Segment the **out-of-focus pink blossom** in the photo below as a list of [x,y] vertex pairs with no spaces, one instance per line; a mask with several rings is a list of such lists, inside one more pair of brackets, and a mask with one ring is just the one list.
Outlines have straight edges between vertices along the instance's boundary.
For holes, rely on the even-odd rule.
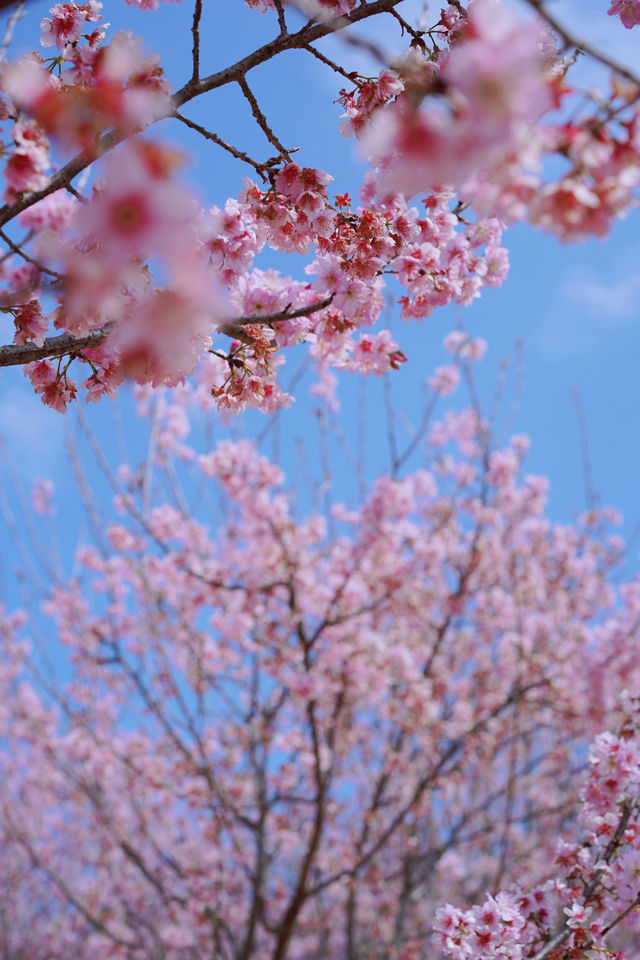
[[607,13],[611,16],[618,15],[626,29],[630,29],[634,26],[640,24],[640,0],[612,0],[611,5]]
[[31,499],[33,507],[36,513],[41,516],[48,515],[54,515],[56,511],[52,503],[52,499],[54,491],[53,482],[47,478],[37,478],[35,479],[31,495]]
[[429,386],[434,393],[444,397],[454,392],[459,385],[460,377],[459,369],[455,366],[450,364],[445,366],[438,367],[428,381]]

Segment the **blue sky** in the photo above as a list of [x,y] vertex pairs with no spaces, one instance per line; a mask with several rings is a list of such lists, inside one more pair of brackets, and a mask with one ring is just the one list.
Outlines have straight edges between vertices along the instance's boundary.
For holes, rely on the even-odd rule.
[[[551,477],[551,517],[569,522],[585,505],[580,433],[571,388],[578,392],[584,412],[594,486],[602,502],[622,508],[628,532],[640,521],[638,431],[640,404],[640,291],[638,215],[616,224],[610,239],[568,246],[523,224],[505,234],[511,260],[511,272],[502,289],[488,291],[469,308],[442,309],[420,325],[393,319],[393,330],[410,362],[391,380],[394,400],[407,420],[419,420],[424,380],[444,358],[441,341],[460,319],[472,334],[488,340],[488,357],[478,369],[479,392],[488,405],[503,358],[513,356],[516,343],[521,341],[524,373],[523,389],[512,431],[528,433],[533,441],[527,469]],[[341,107],[332,103],[342,82],[310,57],[292,53],[249,74],[251,85],[286,146],[298,146],[300,162],[325,169],[335,177],[335,190],[355,194],[364,169],[351,140],[341,140],[336,129]],[[58,517],[62,542],[69,547],[84,528],[63,439],[74,422],[42,406],[29,390],[19,369],[0,373],[0,430],[8,457],[28,489],[34,476],[53,476],[60,496]],[[178,88],[189,70],[191,4],[164,4],[157,13],[141,13],[116,0],[106,0],[104,13],[114,29],[122,27],[143,35],[149,52],[160,52],[168,77]],[[274,19],[246,9],[241,0],[220,0],[205,5],[202,33],[203,73],[216,71],[274,35]],[[181,142],[191,155],[188,173],[203,204],[223,204],[226,198],[237,194],[248,171],[174,122],[164,124],[163,137]],[[251,120],[239,92],[217,91],[184,108],[185,114],[204,123],[257,156],[266,157],[272,152]],[[555,14],[626,63],[637,61],[639,31],[625,31],[617,20],[606,17],[606,0],[555,1]],[[362,388],[349,376],[344,378],[342,423],[354,447],[358,399],[365,390],[369,408],[366,463],[369,473],[385,468],[387,443],[379,421],[380,381],[370,380]],[[130,401],[123,397],[116,411],[108,400],[86,412],[112,463],[117,462],[116,433],[136,451],[145,442]],[[271,430],[265,451],[276,449],[293,468],[297,437],[308,439],[312,404],[306,385],[297,391],[298,401]],[[17,31],[15,49],[34,48],[48,4],[32,0]],[[349,461],[334,442],[330,455],[338,486],[349,499],[356,490]],[[363,55],[334,38],[324,42],[327,52],[366,71]],[[366,34],[385,50],[393,53],[393,37],[377,23]],[[602,84],[604,75],[583,60],[578,66],[583,83]],[[9,529],[1,529],[4,572],[14,562]],[[264,429],[266,418],[256,414],[233,426],[235,431]],[[280,269],[302,279],[300,257],[278,262]],[[303,359],[303,351],[288,352],[286,383]],[[407,0],[405,18],[416,19],[423,4]],[[507,408],[519,377],[513,371],[507,393]],[[256,265],[276,264],[267,258]],[[103,486],[98,498],[108,497]]]

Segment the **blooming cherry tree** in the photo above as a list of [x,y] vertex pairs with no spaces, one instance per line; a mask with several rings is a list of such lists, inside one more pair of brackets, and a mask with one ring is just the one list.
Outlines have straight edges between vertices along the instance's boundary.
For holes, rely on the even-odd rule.
[[[489,446],[487,426],[473,409],[448,413],[430,429],[431,468],[378,479],[359,510],[335,506],[332,535],[323,516],[294,517],[281,471],[246,440],[223,442],[203,455],[187,441],[196,392],[182,389],[166,400],[155,421],[157,461],[174,476],[173,457],[193,471],[201,503],[218,491],[225,507],[217,524],[163,502],[147,502],[134,465],[118,470],[117,521],[106,525],[104,543],[79,550],[74,578],[55,586],[44,606],[48,636],[66,648],[68,659],[56,672],[37,643],[38,618],[3,612],[0,681],[0,841],[2,855],[0,944],[6,955],[159,958],[363,958],[610,957],[633,938],[640,893],[638,798],[640,766],[635,690],[640,679],[639,635],[640,581],[613,584],[621,549],[613,512],[587,513],[576,526],[556,526],[546,518],[546,480],[522,472],[528,442],[518,435],[503,449]],[[38,480],[33,499],[39,513],[53,515],[52,488]],[[454,335],[449,348],[478,354],[482,347]],[[436,371],[433,389],[450,390],[452,374]]]
[[[426,378],[431,398],[417,435],[353,507],[340,503],[325,513],[295,508],[281,469],[247,439],[199,446],[190,433],[195,417],[255,408],[272,415],[291,401],[277,377],[289,349],[306,349],[318,373],[314,391],[331,408],[336,371],[393,376],[406,360],[401,332],[387,328],[388,304],[406,321],[425,320],[443,305],[466,306],[507,276],[506,228],[521,219],[570,241],[603,236],[636,202],[640,175],[639,80],[604,51],[585,44],[539,0],[517,9],[488,0],[452,3],[413,25],[401,0],[247,0],[247,15],[271,24],[270,38],[232,63],[210,63],[202,24],[216,12],[198,0],[184,14],[191,59],[185,76],[166,78],[159,59],[127,27],[127,8],[88,2],[57,3],[41,21],[38,50],[20,58],[10,50],[15,27],[28,2],[9,12],[0,58],[0,120],[4,125],[4,204],[0,209],[0,302],[14,341],[0,347],[0,366],[19,365],[44,404],[63,412],[79,396],[96,401],[134,380],[143,416],[153,412],[149,458],[108,474],[116,493],[112,514],[77,551],[72,576],[54,571],[43,605],[0,612],[0,948],[6,960],[494,960],[635,960],[640,926],[640,581],[619,571],[624,549],[613,510],[590,510],[569,526],[550,521],[545,478],[526,473],[527,438],[498,443],[472,388],[470,408],[451,403],[433,423],[434,408],[466,382],[487,344],[457,329],[445,339],[448,360]],[[254,71],[292,51],[309,56],[338,78],[336,132],[357,142],[368,165],[357,196],[282,138],[262,105]],[[174,127],[238,163],[237,191],[204,207],[185,177],[189,159],[167,132]],[[238,92],[265,146],[255,154],[190,116],[193,101],[231,86]],[[580,49],[605,71],[605,93],[571,86]],[[40,477],[31,494],[38,525],[57,522],[54,486]],[[405,47],[391,58],[361,31],[374,17]],[[635,1],[610,5],[627,29],[638,23]],[[366,77],[352,66],[353,48],[380,60]],[[162,0],[126,0],[151,17],[162,16]],[[333,59],[320,42],[333,34],[345,41]],[[417,449],[425,462],[407,470]]]

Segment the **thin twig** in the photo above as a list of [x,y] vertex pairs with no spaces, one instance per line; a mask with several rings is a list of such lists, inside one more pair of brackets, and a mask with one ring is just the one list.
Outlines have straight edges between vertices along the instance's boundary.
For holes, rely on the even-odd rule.
[[389,471],[392,476],[396,478],[398,466],[398,450],[395,427],[395,414],[393,406],[391,390],[391,381],[388,373],[385,373],[383,379],[384,403],[386,416],[387,434],[390,462]]
[[394,475],[398,473],[403,464],[410,458],[423,438],[432,417],[438,398],[437,394],[433,392],[423,412],[420,423],[415,431],[414,435],[403,452],[397,456],[394,465]]
[[570,391],[576,414],[580,441],[585,499],[587,509],[592,510],[597,506],[598,498],[594,490],[593,484],[591,462],[587,427],[584,409],[579,391],[576,387],[571,387]]
[[357,84],[359,76],[357,71],[348,72],[311,45],[304,48],[323,63],[352,83]]
[[287,35],[288,32],[286,24],[284,9],[282,4],[282,0],[274,0],[274,5],[276,9],[278,21],[281,33],[281,35]]
[[252,113],[258,124],[269,141],[287,161],[291,162],[290,153],[281,143],[271,128],[244,76],[241,76],[237,81],[243,94],[247,100],[251,108]]
[[[0,63],[4,60],[10,46],[15,28],[20,19],[26,14],[25,5],[25,0],[20,0],[15,10],[11,15],[6,27],[3,41],[0,50]],[[3,8],[10,5],[15,0],[8,2],[0,3],[0,7]]]
[[46,267],[23,251],[21,247],[15,243],[0,229],[0,238],[5,242],[12,252],[37,268],[41,272],[49,275],[60,281],[63,279],[62,275]]
[[188,127],[199,133],[205,138],[216,144],[228,152],[235,158],[244,162],[253,167],[263,180],[267,179],[265,170],[279,162],[279,158],[273,158],[273,160],[261,163],[253,159],[245,152],[226,142],[218,135],[176,111],[173,115]]
[[418,45],[424,50],[426,49],[426,45],[424,41],[422,32],[417,30],[410,25],[395,9],[391,9],[389,12],[399,23],[403,32],[409,33],[416,45]]
[[554,15],[547,10],[542,0],[526,0],[530,5],[564,41],[567,47],[573,47],[581,51],[628,80],[636,86],[640,86],[640,79],[630,70],[593,46],[583,39],[576,36],[561,24]]
[[200,64],[200,37],[199,30],[202,13],[202,0],[195,0],[195,4],[192,27],[193,44],[192,49],[192,60],[193,66],[192,79],[195,83],[199,80]]

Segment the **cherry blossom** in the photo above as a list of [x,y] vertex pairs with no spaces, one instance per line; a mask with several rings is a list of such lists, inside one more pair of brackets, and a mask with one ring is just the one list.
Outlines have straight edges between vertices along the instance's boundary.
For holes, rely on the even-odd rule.
[[640,4],[635,0],[612,0],[611,5],[607,13],[612,16],[619,16],[624,26],[629,29],[636,25],[640,24]]

